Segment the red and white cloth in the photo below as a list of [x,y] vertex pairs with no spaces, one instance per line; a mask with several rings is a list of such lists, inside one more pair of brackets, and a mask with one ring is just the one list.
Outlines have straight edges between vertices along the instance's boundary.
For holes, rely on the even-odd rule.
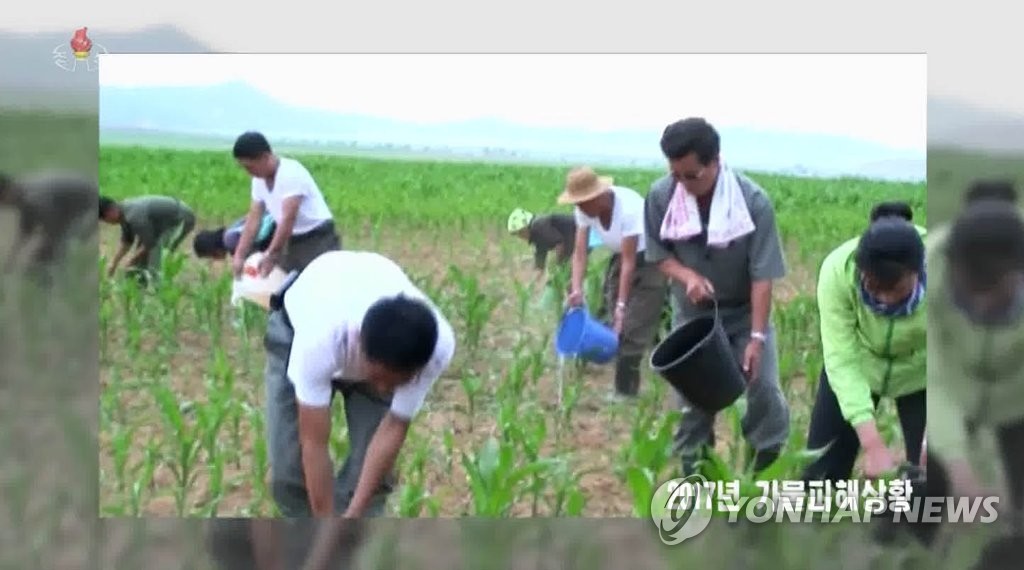
[[[717,180],[711,204],[708,226],[708,246],[721,248],[726,247],[729,243],[754,231],[755,227],[743,196],[737,176],[722,162]],[[682,182],[677,182],[660,230],[661,239],[676,241],[689,239],[700,234],[702,229],[701,220],[696,198],[687,191]]]

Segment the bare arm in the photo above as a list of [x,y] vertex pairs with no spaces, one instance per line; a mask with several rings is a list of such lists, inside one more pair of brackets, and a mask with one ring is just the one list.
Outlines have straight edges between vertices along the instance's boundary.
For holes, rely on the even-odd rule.
[[583,280],[586,273],[587,260],[588,256],[587,248],[587,244],[589,240],[589,228],[582,226],[577,228],[575,240],[576,244],[574,249],[572,261],[571,284],[571,291],[582,293],[583,289]]
[[685,284],[691,279],[695,272],[690,268],[684,265],[673,257],[669,257],[662,260],[658,263],[659,270],[669,279]]
[[619,286],[617,304],[616,308],[621,307],[625,307],[631,291],[631,287],[636,265],[637,248],[639,239],[638,236],[630,236],[623,239],[621,248]]
[[771,310],[773,281],[785,277],[786,269],[781,240],[776,223],[773,208],[765,195],[759,195],[752,202],[752,216],[755,226],[755,230],[751,240],[750,249],[749,271],[751,280],[752,332],[765,333],[768,325]]
[[299,403],[299,436],[301,448],[302,461],[311,509],[315,517],[332,516],[334,506],[332,465],[329,450],[329,440],[331,425],[330,406],[320,407],[307,406]]
[[246,216],[246,220],[239,238],[234,257],[237,264],[245,260],[251,249],[263,215],[264,215],[265,207],[263,203],[254,199]]
[[751,330],[758,333],[765,333],[771,309],[773,284],[772,280],[754,280],[751,286],[751,306],[752,310],[751,319]]
[[302,195],[295,195],[284,200],[282,208],[282,219],[278,224],[271,242],[266,251],[267,256],[274,256],[278,255],[290,239],[292,234],[297,213],[303,197]]
[[330,567],[332,555],[345,536],[348,525],[352,524],[351,519],[361,517],[384,477],[393,468],[395,461],[408,433],[409,422],[388,412],[382,421],[369,445],[361,474],[352,500],[344,516],[329,519],[321,525],[302,570],[326,570]]
[[352,499],[345,514],[346,517],[355,518],[362,516],[378,488],[385,477],[393,468],[397,457],[403,445],[408,432],[410,422],[389,412],[382,420],[369,445],[363,467]]

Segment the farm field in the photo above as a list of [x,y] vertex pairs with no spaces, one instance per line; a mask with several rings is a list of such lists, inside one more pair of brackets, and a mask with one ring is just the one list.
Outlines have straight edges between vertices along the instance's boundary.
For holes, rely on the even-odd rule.
[[[667,383],[645,370],[640,402],[614,405],[604,400],[612,384],[612,367],[558,368],[551,341],[561,307],[541,301],[528,245],[504,232],[506,214],[517,205],[536,212],[569,211],[554,204],[567,168],[473,163],[400,161],[296,154],[313,173],[334,212],[345,249],[369,249],[392,257],[418,280],[456,327],[459,343],[454,364],[434,388],[400,458],[400,486],[390,502],[396,516],[546,516],[627,517],[646,514],[652,489],[674,474],[679,462],[669,449],[679,413],[671,411]],[[100,282],[100,507],[102,516],[267,516],[275,513],[265,478],[267,458],[263,423],[262,332],[266,315],[252,307],[240,313],[229,306],[230,277],[227,264],[198,261],[190,252],[190,238],[178,254],[166,258],[164,284],[147,295],[122,280]],[[926,184],[796,178],[750,173],[772,196],[787,252],[789,276],[776,286],[774,321],[778,333],[782,382],[792,409],[791,451],[802,450],[821,361],[813,292],[818,264],[833,247],[863,230],[872,204],[898,198],[912,203],[917,223],[926,223]],[[202,228],[229,222],[246,212],[249,196],[247,175],[223,152],[103,146],[99,157],[102,193],[117,198],[150,193],[177,195],[196,210]],[[738,433],[742,401],[719,417],[717,453],[728,471],[741,469],[745,444]],[[602,170],[621,184],[646,193],[658,170]],[[113,252],[120,232],[109,226],[101,226],[101,264]],[[597,295],[604,256],[596,251],[590,262],[589,294]],[[345,452],[344,414],[338,405],[333,445],[336,458]],[[794,478],[800,471],[790,453],[779,462],[778,479]],[[891,417],[881,427],[899,450],[897,423]]]

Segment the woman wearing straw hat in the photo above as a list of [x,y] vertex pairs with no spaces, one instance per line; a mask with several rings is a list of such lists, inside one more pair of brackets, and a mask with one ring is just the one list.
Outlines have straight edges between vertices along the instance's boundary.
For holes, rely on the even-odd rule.
[[873,480],[896,468],[896,461],[877,427],[876,408],[881,398],[894,398],[909,462],[918,465],[924,438],[926,414],[926,327],[927,323],[924,228],[913,224],[911,206],[898,202],[880,204],[872,210],[870,226],[862,235],[844,242],[825,258],[820,271],[817,290],[824,360],[806,442],[809,449],[828,449],[804,472],[804,480],[848,481],[860,448],[865,450],[864,474]]
[[618,396],[636,396],[639,390],[641,361],[644,352],[652,342],[657,331],[666,297],[666,280],[655,264],[646,263],[643,256],[645,249],[644,222],[644,198],[634,190],[613,184],[612,178],[599,176],[590,167],[579,167],[569,172],[564,192],[557,198],[560,204],[575,205],[576,234],[568,305],[577,307],[583,303],[582,285],[587,264],[589,233],[593,228],[613,253],[605,275],[604,288],[605,305],[612,309],[611,325],[620,338],[615,377],[615,391]]

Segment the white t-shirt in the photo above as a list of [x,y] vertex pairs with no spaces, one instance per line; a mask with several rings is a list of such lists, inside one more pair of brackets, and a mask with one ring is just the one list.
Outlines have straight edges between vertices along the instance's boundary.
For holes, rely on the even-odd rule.
[[330,404],[332,379],[340,378],[346,381],[365,381],[362,352],[359,347],[359,330],[367,310],[379,299],[403,293],[407,296],[424,300],[433,308],[439,327],[437,344],[430,362],[413,381],[396,389],[392,399],[391,413],[409,421],[420,410],[432,385],[449,365],[455,351],[455,336],[451,326],[433,303],[412,282],[396,263],[378,253],[357,251],[333,251],[320,255],[308,265],[285,294],[284,305],[294,332],[287,373],[295,388],[297,401],[312,406],[326,406]]
[[613,185],[611,189],[615,196],[611,220],[607,231],[603,226],[598,218],[593,218],[584,214],[578,207],[574,208],[575,219],[578,228],[587,227],[594,229],[608,248],[617,253],[621,253],[621,246],[624,238],[638,235],[637,253],[643,252],[645,248],[644,221],[644,198],[633,189]]
[[324,222],[333,219],[332,214],[317,184],[308,170],[295,159],[279,157],[279,165],[275,175],[272,190],[268,189],[266,182],[263,178],[252,177],[251,196],[254,201],[262,202],[277,224],[281,224],[283,216],[283,203],[285,199],[295,196],[302,196],[293,229],[293,235],[303,235]]

